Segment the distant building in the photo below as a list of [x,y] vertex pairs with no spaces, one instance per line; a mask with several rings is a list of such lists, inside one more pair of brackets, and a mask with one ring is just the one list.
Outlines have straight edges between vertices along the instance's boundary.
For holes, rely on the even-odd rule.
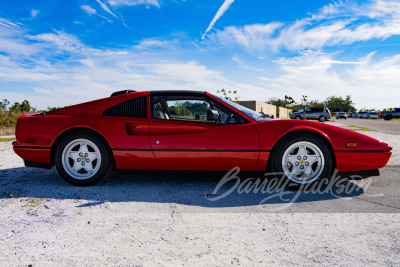
[[274,117],[281,118],[289,118],[289,113],[293,111],[292,110],[281,107],[277,107],[277,106],[265,103],[260,101],[251,100],[249,101],[239,101],[239,104],[246,107],[258,112],[262,112],[266,114],[273,115]]

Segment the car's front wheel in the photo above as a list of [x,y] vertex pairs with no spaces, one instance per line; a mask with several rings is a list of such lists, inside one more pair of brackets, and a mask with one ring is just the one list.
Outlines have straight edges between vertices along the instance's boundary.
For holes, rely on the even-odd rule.
[[314,182],[321,178],[328,178],[331,173],[333,165],[332,158],[329,148],[320,138],[311,134],[303,133],[298,135],[292,135],[282,140],[277,146],[272,155],[271,163],[272,171],[277,174],[283,174],[290,184],[294,184],[298,186],[305,184],[309,184]]
[[75,185],[83,186],[95,184],[111,173],[112,169],[112,161],[106,145],[100,138],[90,133],[83,132],[81,133],[74,133],[63,139],[60,143],[56,151],[55,158],[55,164],[60,175],[68,182]]

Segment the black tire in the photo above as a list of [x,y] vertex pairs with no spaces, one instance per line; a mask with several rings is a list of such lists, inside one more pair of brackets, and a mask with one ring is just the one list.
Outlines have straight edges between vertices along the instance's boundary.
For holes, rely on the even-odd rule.
[[370,119],[370,116],[367,116],[366,119]]
[[392,116],[390,115],[388,115],[383,118],[386,120],[392,120]]
[[[102,139],[95,135],[87,131],[83,131],[81,132],[77,132],[67,136],[60,142],[57,148],[55,155],[55,164],[58,171],[61,177],[69,183],[78,186],[86,186],[95,184],[108,177],[111,175],[113,168],[113,159],[107,145]],[[100,166],[96,173],[92,176],[87,179],[77,179],[72,176],[64,169],[62,161],[63,152],[67,145],[73,141],[78,139],[85,139],[90,141],[94,143],[97,147],[101,155],[101,159]]]
[[[325,164],[322,172],[318,178],[314,181],[309,184],[318,183],[321,178],[328,178],[332,175],[333,165],[333,157],[330,149],[326,143],[319,137],[315,135],[307,133],[299,133],[290,135],[280,140],[274,149],[271,156],[271,160],[269,165],[271,170],[273,173],[284,174],[282,165],[282,161],[285,151],[292,145],[298,142],[304,141],[312,143],[318,147],[321,150],[325,160]],[[299,188],[302,184],[297,183],[284,175],[285,183],[283,183],[287,185],[294,188]],[[277,177],[283,177],[281,175]]]
[[323,120],[324,118],[324,116],[320,116],[318,119],[319,123],[320,122],[326,121],[326,117],[325,120]]
[[298,120],[302,120],[303,118],[299,115],[298,115],[294,117],[296,118],[294,119]]

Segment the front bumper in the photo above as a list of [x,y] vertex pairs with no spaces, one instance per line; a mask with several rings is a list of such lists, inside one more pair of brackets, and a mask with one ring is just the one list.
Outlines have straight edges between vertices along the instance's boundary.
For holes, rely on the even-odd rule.
[[350,172],[371,170],[383,168],[388,162],[392,154],[392,151],[341,151],[339,152],[335,152],[336,161],[336,165],[339,172]]

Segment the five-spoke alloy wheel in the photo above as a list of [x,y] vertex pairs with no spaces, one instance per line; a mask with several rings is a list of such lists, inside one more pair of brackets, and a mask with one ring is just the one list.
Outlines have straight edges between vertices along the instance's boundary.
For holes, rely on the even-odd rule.
[[304,133],[297,134],[293,134],[283,139],[278,143],[271,156],[271,170],[278,175],[282,174],[290,183],[298,186],[315,182],[320,178],[328,178],[333,167],[332,158],[328,145],[320,138],[312,134]]
[[55,162],[60,175],[67,181],[75,185],[90,185],[98,182],[110,173],[112,169],[112,165],[110,160],[110,156],[106,146],[100,138],[87,132],[83,132],[70,135],[62,140],[57,149],[55,157]]
[[318,179],[322,172],[325,164],[325,160],[322,151],[314,143],[301,141],[293,144],[287,148],[282,158],[282,167],[285,174],[288,178],[296,183],[301,184],[305,184],[310,183]]

